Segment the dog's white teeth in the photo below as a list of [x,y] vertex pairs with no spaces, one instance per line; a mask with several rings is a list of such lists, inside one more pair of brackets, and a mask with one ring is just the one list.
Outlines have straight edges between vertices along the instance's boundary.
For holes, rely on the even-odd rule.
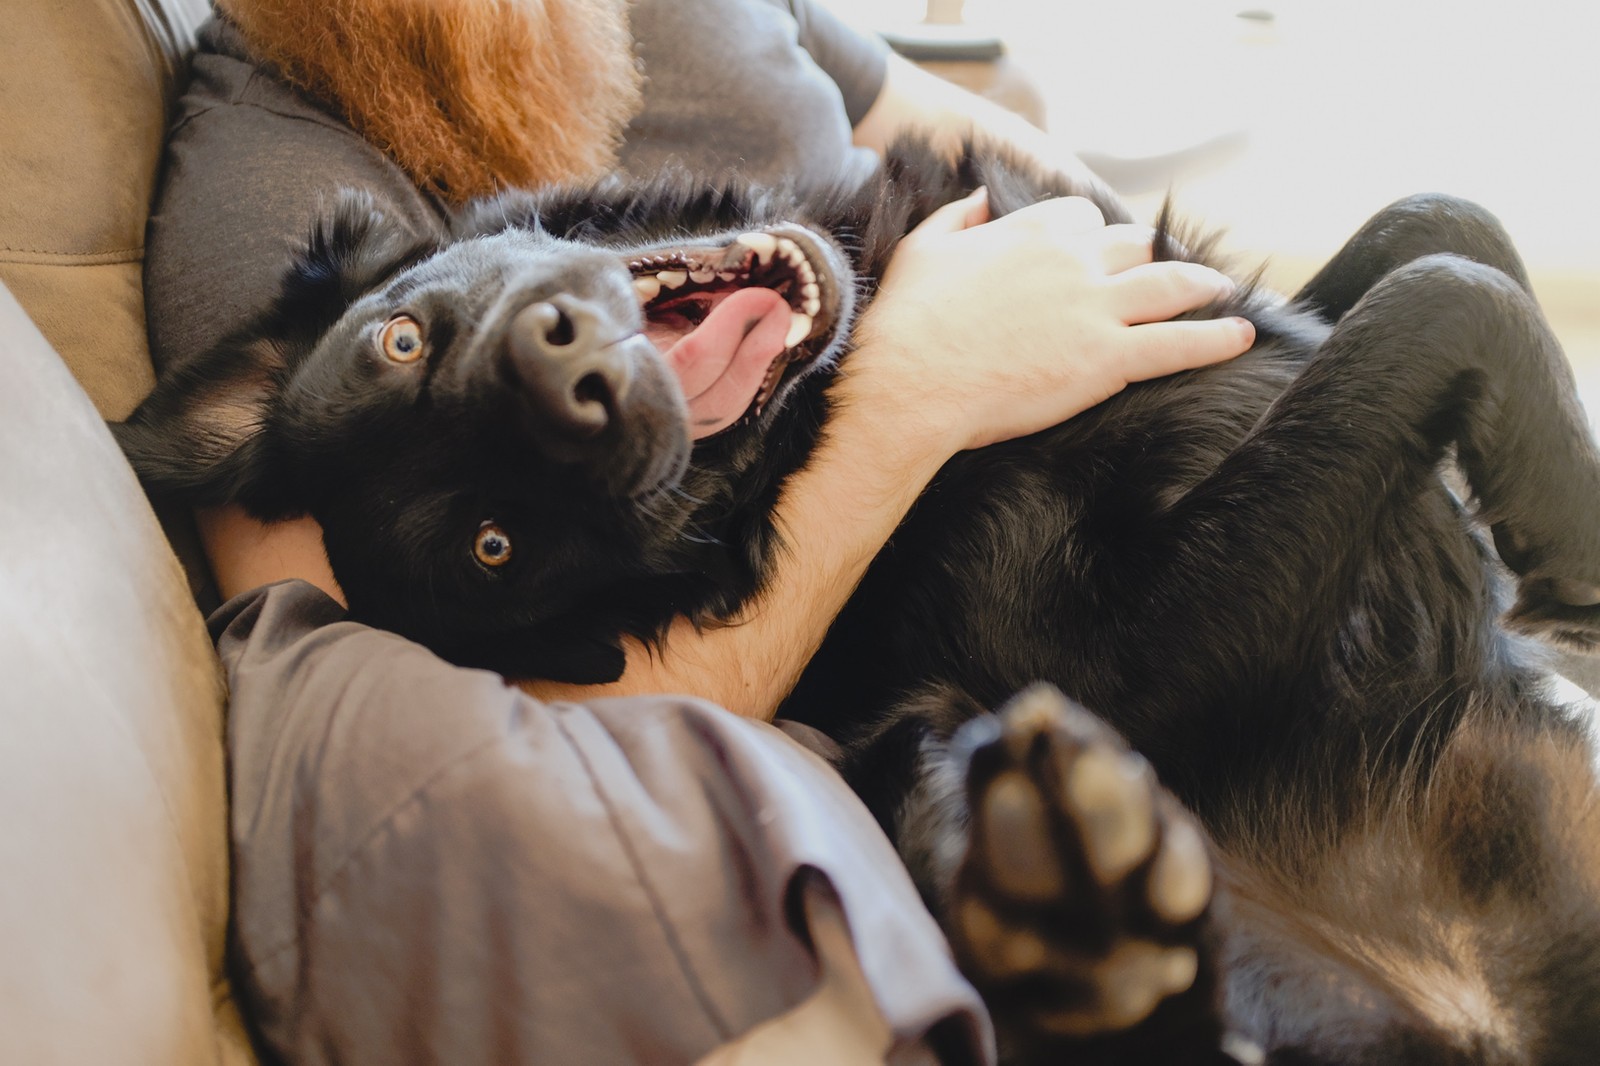
[[821,304],[820,299],[813,297],[808,297],[803,300],[802,309],[806,315],[814,318],[821,311]]
[[715,270],[703,266],[689,271],[689,279],[698,284],[705,284],[710,282],[717,276]]
[[656,276],[662,286],[669,289],[676,289],[682,287],[688,280],[688,272],[681,270],[659,271]]
[[820,299],[820,289],[816,282],[813,281],[802,284],[800,291],[802,298],[808,301]]
[[790,327],[784,343],[786,347],[792,347],[804,340],[810,335],[813,325],[813,319],[811,315],[792,311]]
[[769,262],[777,247],[777,239],[769,234],[753,232],[740,235],[736,238],[736,242],[745,245],[753,250],[761,264],[765,265]]
[[730,282],[736,279],[739,275],[734,271],[730,270],[718,271],[716,275],[719,280],[726,282]]
[[796,268],[798,276],[802,284],[815,284],[816,280],[816,275],[809,262],[802,259]]
[[633,284],[641,303],[646,303],[658,296],[661,289],[661,282],[654,276],[642,276],[634,279]]
[[776,245],[778,253],[791,267],[797,270],[807,262],[804,254],[795,242],[786,238],[780,238]]

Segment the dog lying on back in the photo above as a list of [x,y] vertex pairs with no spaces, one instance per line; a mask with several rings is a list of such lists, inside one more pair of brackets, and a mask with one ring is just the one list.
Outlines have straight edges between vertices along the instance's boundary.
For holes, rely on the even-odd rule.
[[[1250,317],[1258,343],[1233,363],[1138,385],[1056,429],[954,458],[873,566],[783,711],[833,738],[839,767],[895,841],[994,1015],[1007,1061],[1339,1063],[1590,1063],[1600,1045],[1600,819],[1591,736],[1545,675],[1532,633],[1587,649],[1600,635],[1600,463],[1563,360],[1499,224],[1472,204],[1426,196],[1380,213],[1290,302],[1246,287],[1206,314]],[[598,683],[622,673],[621,635],[655,639],[677,614],[722,618],[757,593],[774,560],[773,503],[818,439],[851,324],[900,238],[934,208],[984,183],[997,213],[1078,189],[982,151],[951,164],[908,142],[866,188],[805,195],[676,179],[502,198],[463,213],[448,239],[417,239],[350,194],[288,269],[276,307],[214,353],[169,373],[117,435],[151,493],[199,503],[240,502],[262,519],[315,515],[354,618],[412,636],[454,661],[523,676]],[[1439,476],[1451,458],[1472,486],[1468,502]]]

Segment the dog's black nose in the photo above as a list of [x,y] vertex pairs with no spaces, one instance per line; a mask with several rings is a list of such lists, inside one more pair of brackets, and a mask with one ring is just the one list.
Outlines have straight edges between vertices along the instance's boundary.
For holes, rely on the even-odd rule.
[[580,438],[598,435],[613,419],[631,381],[632,371],[624,347],[616,343],[629,331],[613,323],[603,309],[571,295],[562,295],[528,306],[516,314],[510,325],[506,351],[517,377],[525,384],[539,413],[561,434]]

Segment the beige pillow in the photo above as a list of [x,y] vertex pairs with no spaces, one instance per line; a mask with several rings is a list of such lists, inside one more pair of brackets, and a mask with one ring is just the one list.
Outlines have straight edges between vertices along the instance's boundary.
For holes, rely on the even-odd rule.
[[0,46],[0,207],[0,277],[71,369],[104,418],[123,418],[154,381],[145,330],[141,280],[144,230],[160,160],[167,118],[196,29],[210,12],[205,0],[60,0],[8,5]]

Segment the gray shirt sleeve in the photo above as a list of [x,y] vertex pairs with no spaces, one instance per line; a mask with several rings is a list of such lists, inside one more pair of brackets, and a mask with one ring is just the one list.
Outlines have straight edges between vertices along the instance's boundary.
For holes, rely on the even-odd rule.
[[718,181],[729,175],[806,187],[854,184],[864,180],[878,164],[874,152],[852,145],[852,128],[877,97],[887,67],[883,42],[856,32],[822,9],[800,0],[640,0],[631,12],[635,46],[646,76],[643,107],[625,133],[622,161],[627,172],[643,177],[666,168],[682,168]]
[[936,1023],[965,1044],[956,1061],[986,1061],[990,1042],[982,1009],[876,823],[831,769],[777,730],[687,698],[608,700],[585,705],[542,705],[490,673],[454,668],[399,637],[344,621],[341,608],[307,584],[290,581],[237,598],[211,619],[233,692],[229,720],[237,962],[252,1017],[273,1049],[296,1064],[433,1062],[686,1063],[805,998],[816,979],[815,964],[790,903],[799,878],[818,870],[838,895],[877,1005],[903,1042],[916,1040]]
[[840,89],[850,126],[858,125],[879,95],[886,76],[888,48],[882,38],[859,31],[844,22],[830,9],[811,0],[780,0],[797,22],[799,43]]

